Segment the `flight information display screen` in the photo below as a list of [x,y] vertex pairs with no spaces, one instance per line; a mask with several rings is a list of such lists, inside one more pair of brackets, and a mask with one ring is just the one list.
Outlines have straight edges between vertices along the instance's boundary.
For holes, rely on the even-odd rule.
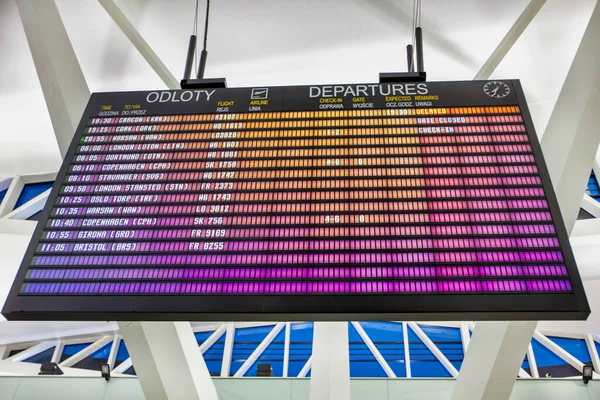
[[497,81],[367,84],[110,93],[92,95],[3,311],[8,319],[267,319],[271,318],[352,319],[584,319],[590,312],[519,81]]

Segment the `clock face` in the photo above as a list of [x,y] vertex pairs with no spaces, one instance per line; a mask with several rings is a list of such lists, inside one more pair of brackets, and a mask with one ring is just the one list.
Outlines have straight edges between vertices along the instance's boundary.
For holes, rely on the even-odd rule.
[[510,93],[510,89],[508,85],[502,82],[496,81],[491,81],[486,83],[484,87],[484,92],[489,96],[493,98],[504,98]]

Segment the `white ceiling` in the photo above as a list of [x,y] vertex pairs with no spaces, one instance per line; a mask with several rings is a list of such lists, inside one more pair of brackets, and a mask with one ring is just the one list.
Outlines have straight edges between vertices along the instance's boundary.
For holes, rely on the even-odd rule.
[[[411,39],[412,0],[255,0],[212,0],[207,77],[227,77],[229,86],[279,85],[330,83],[375,82],[380,71],[404,70],[405,66],[405,46]],[[0,175],[38,173],[59,169],[60,159],[38,80],[14,0],[2,0],[0,6]],[[423,19],[426,67],[430,80],[467,80],[472,78],[528,3],[528,0],[491,1],[487,0],[424,0]],[[539,133],[543,131],[591,13],[595,0],[549,0],[496,71],[494,77],[522,79]],[[165,88],[163,84],[96,0],[56,0],[67,30],[91,91],[144,90]],[[121,0],[119,4],[162,60],[178,79],[182,76],[188,38],[192,29],[194,0]]]

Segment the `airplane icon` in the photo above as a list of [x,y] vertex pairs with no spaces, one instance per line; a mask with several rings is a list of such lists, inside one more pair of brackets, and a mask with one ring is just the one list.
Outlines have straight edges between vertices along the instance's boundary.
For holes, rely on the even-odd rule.
[[267,99],[268,95],[268,88],[253,88],[251,94],[251,98],[252,100],[259,99]]

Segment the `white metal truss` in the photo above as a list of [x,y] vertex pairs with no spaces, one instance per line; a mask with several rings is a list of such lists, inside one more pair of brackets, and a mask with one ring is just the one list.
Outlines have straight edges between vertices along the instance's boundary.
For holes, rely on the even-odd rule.
[[8,189],[12,181],[12,177],[10,177],[0,176],[0,192],[1,192]]
[[169,89],[180,89],[180,83],[173,75],[162,61],[134,26],[116,3],[112,0],[98,0],[117,25],[128,38]]
[[43,209],[49,196],[51,189],[48,189],[42,193],[4,216],[5,219],[10,219],[25,220]]
[[454,366],[447,358],[439,349],[421,328],[414,322],[408,322],[407,324],[425,345],[434,355],[438,360],[450,374],[452,377],[456,378],[458,375],[458,370]]
[[[31,358],[54,347],[55,348],[50,361],[59,364],[59,365],[65,376],[78,377],[85,377],[100,376],[100,372],[81,368],[75,368],[72,366],[84,359],[102,347],[100,343],[108,344],[112,341],[115,346],[114,338],[120,337],[117,335],[112,336],[98,337],[59,338],[35,343],[15,343],[1,347],[5,350],[0,355],[3,357],[0,360],[0,376],[20,375],[21,376],[34,376],[38,374],[40,370],[41,364],[25,361]],[[65,346],[75,344],[85,344],[89,344],[79,352],[61,363],[60,360]],[[7,357],[11,350],[25,348],[24,350],[10,357]],[[112,376],[121,376],[114,370]]]
[[595,218],[600,218],[600,202],[599,202],[587,194],[584,194],[583,197],[581,207],[583,209],[590,214]]
[[581,198],[594,165],[600,142],[600,133],[596,127],[600,118],[598,112],[600,105],[600,41],[600,3],[596,3],[586,29],[561,90],[541,141],[541,145],[545,158],[552,161],[547,165],[549,174],[554,187],[561,212],[568,233],[572,232],[581,203]]
[[575,357],[540,332],[535,332],[533,336],[537,341],[553,353],[559,357],[581,373],[583,372],[583,368],[584,364]]
[[221,373],[221,377],[228,377],[230,373],[235,333],[235,323],[231,322],[227,324],[226,331],[226,335],[224,349],[223,353]]
[[518,373],[518,377],[521,378],[531,378],[533,377],[522,368],[520,368]]
[[600,360],[593,336],[589,334],[588,334],[586,335],[585,336],[585,340],[588,351],[590,355],[594,370],[596,373],[600,373]]
[[50,173],[20,176],[16,176],[12,178],[3,178],[0,181],[0,191],[7,189],[6,195],[0,205],[0,233],[31,236],[37,224],[35,221],[28,221],[27,219],[43,209],[50,193],[50,189],[32,199],[15,209],[18,200],[25,186],[24,185],[43,182],[53,182],[56,178],[57,172]]
[[408,327],[406,322],[402,322],[403,341],[403,345],[405,360],[406,377],[411,379],[412,375],[410,353],[410,351],[408,337]]
[[[585,193],[584,192],[582,200],[581,208],[593,216],[595,219],[579,220],[575,222],[575,226],[571,234],[571,237],[576,237],[600,235],[600,201],[597,200]],[[596,177],[600,177],[600,148],[595,157],[592,169]]]
[[470,338],[471,332],[469,326],[467,322],[461,322],[460,327],[461,341],[463,346],[463,350],[464,354],[466,354],[470,342]]
[[351,323],[358,333],[361,338],[386,374],[388,378],[396,378],[396,375],[368,335],[359,322],[353,321]]
[[289,367],[290,344],[291,340],[291,324],[290,322],[286,322],[285,327],[284,347],[284,351],[283,370],[282,375],[284,378],[288,377]]
[[9,353],[9,349],[8,346],[4,345],[5,346],[0,346],[0,360],[2,360],[6,359]]
[[246,360],[234,375],[234,377],[242,377],[255,362],[271,343],[279,333],[286,325],[282,322],[277,323],[269,333],[252,353]]
[[521,321],[510,322],[502,321],[487,321],[483,322],[477,322],[461,367],[461,372],[452,391],[452,400],[473,399],[500,399],[509,398],[515,381],[515,376],[527,378],[531,377],[521,367],[537,322]]
[[310,370],[312,365],[312,355],[306,362],[299,373],[297,377],[300,378],[305,378]]
[[[47,341],[40,343],[12,356],[6,359],[9,361],[20,362],[26,360],[55,346],[59,343],[57,342],[59,341],[54,340],[50,341]],[[70,364],[66,366],[71,366]]]
[[132,360],[131,357],[130,357],[125,360],[118,366],[116,367],[112,373],[113,375],[120,376],[124,374],[127,370],[133,366]]
[[530,367],[531,374],[530,377],[537,378],[539,378],[539,371],[537,367],[537,363],[536,360],[531,343],[530,343],[528,347],[527,353],[527,357]]
[[60,154],[65,157],[75,132],[90,96],[90,91],[57,7],[54,0],[17,0],[16,2],[31,53],[54,130]]
[[56,346],[51,359],[51,362],[58,364],[60,361],[64,348],[64,342],[65,341],[59,340]]
[[218,341],[221,336],[225,333],[227,329],[227,325],[223,324],[223,325],[219,326],[200,346],[201,353],[204,354],[214,343]]
[[[112,376],[131,377],[126,373],[133,365],[131,358],[127,358],[117,365],[117,355],[123,339],[119,332],[109,334],[98,330],[98,334],[83,336],[55,338],[37,342],[10,343],[0,347],[0,376],[13,375],[37,375],[41,365],[25,361],[53,347],[55,348],[50,361],[58,363],[67,376],[99,376],[99,372],[73,367],[78,363],[110,343],[110,350],[107,362],[111,367]],[[208,338],[199,344],[200,354],[206,352],[220,339],[229,332],[231,342],[224,350],[223,359],[223,371],[231,372],[231,353],[233,349],[235,333],[237,329],[256,327],[271,327],[270,331],[234,376],[245,377],[247,372],[259,358],[283,329],[285,333],[284,346],[284,377],[289,376],[289,355],[291,344],[291,328],[293,323],[281,323],[268,322],[256,323],[240,322],[238,323],[200,323],[194,325],[193,332],[210,332]],[[461,344],[465,350],[469,347],[470,332],[474,328],[470,322],[448,322],[436,324],[429,322],[418,323],[412,322],[398,322],[402,325],[403,343],[398,345],[404,350],[405,357],[406,377],[412,378],[408,332],[408,326],[455,379],[460,373],[443,354],[438,347],[423,330],[420,326],[436,326],[461,330]],[[585,361],[579,360],[549,338],[554,337],[581,340],[585,341],[596,376],[600,371],[600,360],[594,343],[600,343],[600,334],[586,334],[551,331],[535,330],[534,337],[537,341],[565,362],[581,372]],[[397,378],[388,363],[378,350],[373,340],[358,321],[351,323],[390,379]],[[520,369],[519,377],[523,379],[539,378],[539,372],[531,343],[527,350],[527,358],[530,368],[530,373]],[[62,356],[66,345],[87,344],[85,348],[67,358]],[[292,377],[305,378],[312,367],[313,357],[311,356],[302,367],[299,373]],[[10,351],[26,349],[8,358]]]
[[122,338],[120,335],[115,335],[112,340],[112,344],[111,348],[107,362],[110,366],[110,370],[113,370],[115,365],[118,353]]
[[[19,176],[15,176],[10,181],[6,189],[8,189],[2,202],[0,205],[0,218],[3,218],[13,210],[24,187],[24,180]],[[3,190],[6,185],[7,179],[3,183]]]
[[140,385],[146,399],[151,400],[189,399],[194,400],[218,400],[217,392],[189,322],[119,322],[120,333],[123,337],[137,373]]
[[535,17],[546,2],[546,0],[531,0],[530,2],[498,45],[494,51],[478,72],[474,78],[474,80],[487,80],[492,74],[506,55]]
[[109,343],[113,341],[114,337],[104,336],[93,343],[72,356],[66,359],[59,364],[59,367],[71,367],[83,360],[89,356],[93,353],[99,350]]

